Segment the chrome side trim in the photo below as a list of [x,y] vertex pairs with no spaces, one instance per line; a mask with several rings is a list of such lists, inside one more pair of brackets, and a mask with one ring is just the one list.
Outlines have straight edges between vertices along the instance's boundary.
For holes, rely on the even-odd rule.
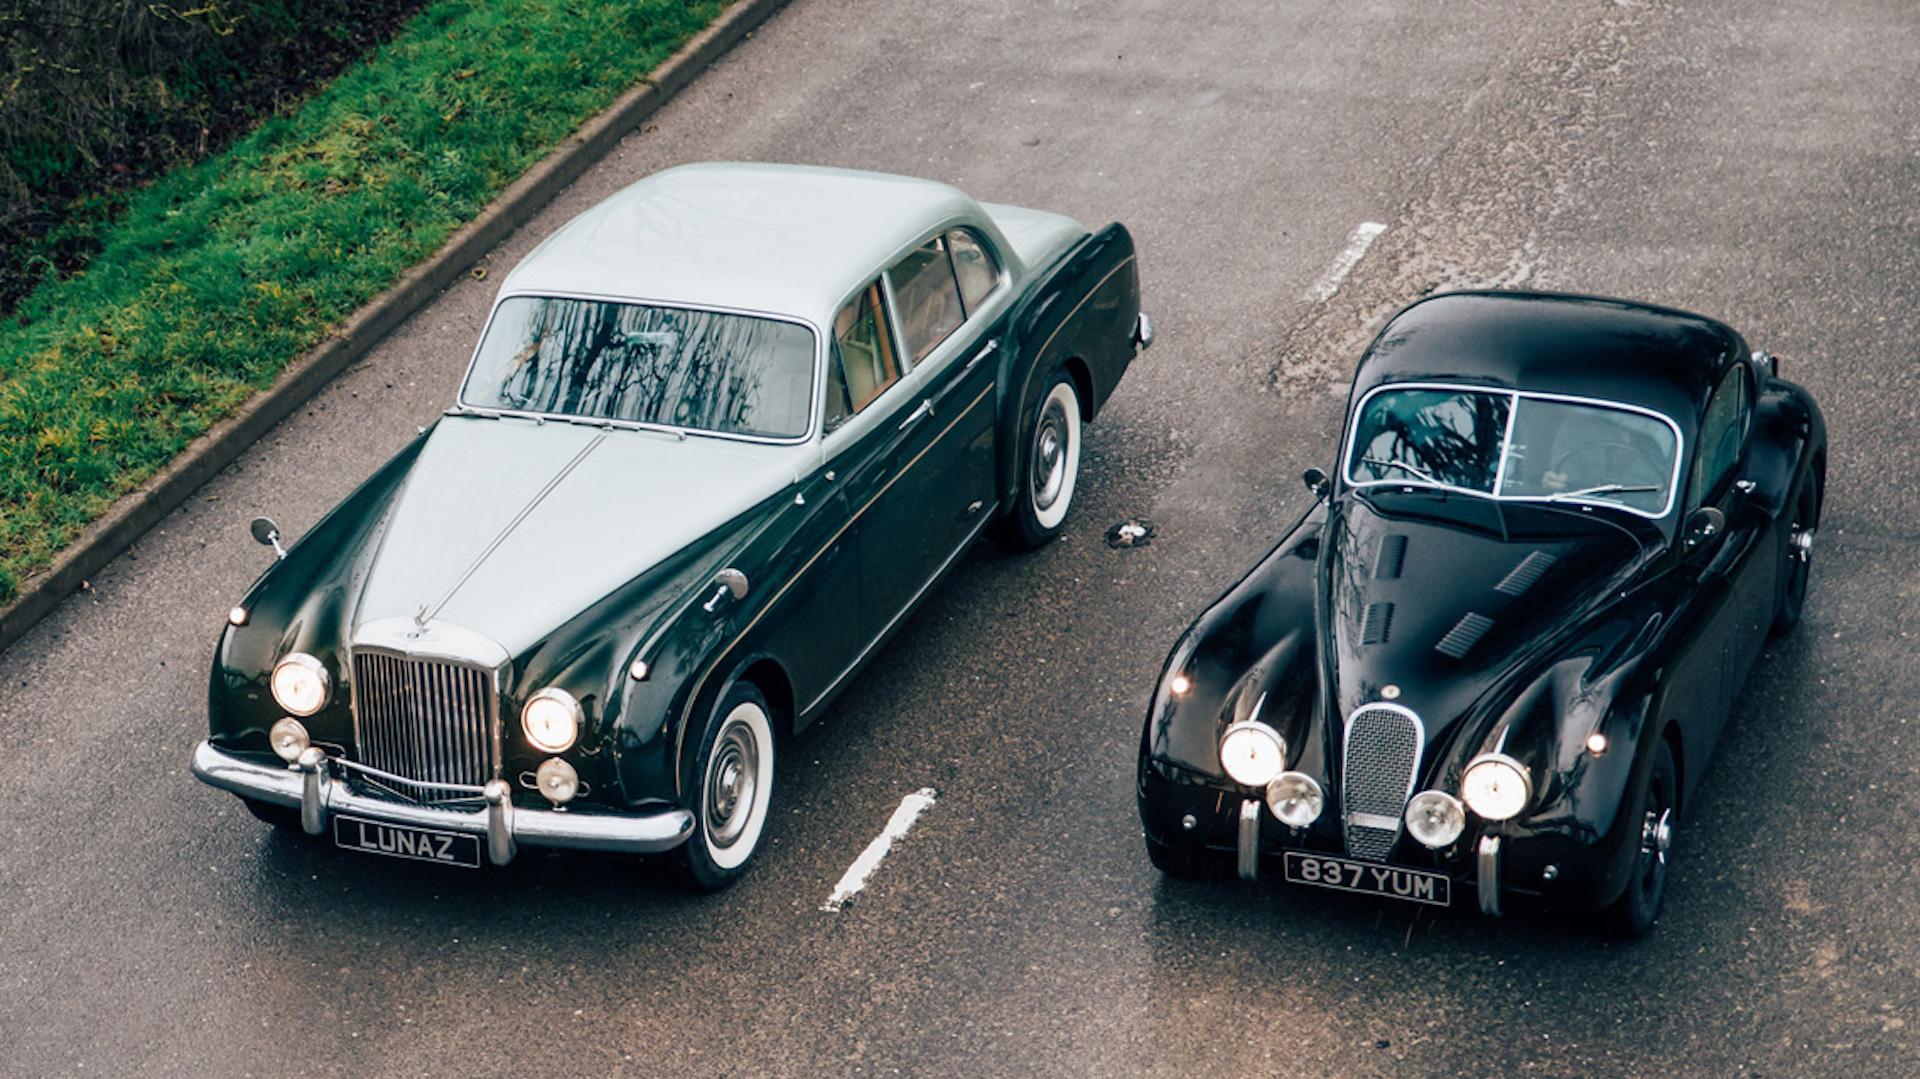
[[1142,311],[1137,314],[1136,324],[1132,336],[1135,343],[1141,351],[1150,348],[1154,340],[1154,330],[1151,318],[1146,312]]
[[531,809],[512,806],[507,783],[498,780],[488,783],[485,806],[473,809],[421,806],[359,795],[337,778],[324,752],[313,746],[294,767],[262,765],[229,755],[205,740],[196,747],[192,761],[192,774],[206,784],[254,800],[300,809],[303,830],[323,835],[333,815],[346,814],[402,825],[481,835],[495,864],[505,864],[515,856],[519,845],[629,853],[655,853],[674,849],[686,841],[695,829],[693,815],[683,808],[633,815]]
[[1241,880],[1254,881],[1258,878],[1258,852],[1261,801],[1257,799],[1244,799],[1240,810],[1238,833],[1238,873]]
[[1500,836],[1487,835],[1480,838],[1476,849],[1478,899],[1481,912],[1490,917],[1501,917],[1499,866]]

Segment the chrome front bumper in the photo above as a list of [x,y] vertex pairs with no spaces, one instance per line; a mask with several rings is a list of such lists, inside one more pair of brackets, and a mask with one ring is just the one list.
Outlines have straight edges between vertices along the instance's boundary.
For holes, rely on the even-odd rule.
[[332,817],[345,814],[396,824],[483,836],[491,862],[501,866],[511,861],[520,845],[631,853],[651,853],[674,849],[693,835],[693,814],[680,808],[642,815],[622,816],[514,807],[506,782],[495,779],[484,788],[485,806],[471,810],[401,803],[357,794],[335,774],[334,766],[321,750],[310,747],[294,765],[268,766],[230,755],[205,740],[196,747],[192,762],[192,774],[207,784],[250,799],[299,810],[304,832],[323,835]]

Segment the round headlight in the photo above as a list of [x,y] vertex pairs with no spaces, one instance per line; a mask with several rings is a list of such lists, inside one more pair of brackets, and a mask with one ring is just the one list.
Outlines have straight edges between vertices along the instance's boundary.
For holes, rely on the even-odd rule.
[[1311,777],[1296,770],[1280,774],[1267,786],[1266,799],[1269,808],[1278,819],[1292,828],[1304,828],[1318,819],[1324,809],[1324,796],[1319,784]]
[[569,693],[554,687],[548,687],[537,692],[527,701],[522,714],[523,730],[528,741],[537,749],[550,753],[559,753],[572,746],[577,738],[582,719],[582,711],[577,701]]
[[310,737],[304,725],[292,717],[283,717],[270,727],[269,740],[274,752],[285,761],[291,763],[297,760],[310,743]]
[[541,794],[554,805],[562,805],[572,800],[578,794],[579,782],[576,770],[564,760],[556,757],[544,761],[535,772],[536,784]]
[[1525,809],[1531,798],[1531,784],[1525,767],[1511,758],[1498,754],[1485,754],[1470,763],[1462,779],[1462,797],[1467,807],[1484,819],[1491,821],[1503,821],[1516,816]]
[[1249,720],[1233,724],[1224,732],[1220,745],[1221,766],[1235,782],[1251,787],[1264,787],[1280,774],[1285,765],[1285,745],[1278,733],[1263,723]]
[[298,717],[311,716],[326,705],[329,695],[329,678],[325,666],[315,657],[302,653],[293,653],[282,659],[272,672],[270,684],[273,697],[282,708]]
[[1461,835],[1465,826],[1465,811],[1461,802],[1449,794],[1436,790],[1425,790],[1414,795],[1407,805],[1404,816],[1408,831],[1419,842],[1428,848],[1437,849],[1450,845]]

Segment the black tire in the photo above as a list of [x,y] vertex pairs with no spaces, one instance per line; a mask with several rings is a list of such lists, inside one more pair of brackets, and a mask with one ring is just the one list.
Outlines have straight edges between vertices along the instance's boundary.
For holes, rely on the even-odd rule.
[[762,692],[750,682],[737,682],[728,688],[704,729],[699,746],[694,791],[695,833],[676,851],[677,867],[688,886],[703,893],[725,888],[745,872],[764,835],[774,778],[774,741],[772,712]]
[[1148,835],[1143,835],[1150,862],[1161,872],[1170,877],[1187,880],[1201,880],[1214,878],[1220,874],[1225,864],[1224,857],[1203,848],[1192,848],[1165,844]]
[[1796,628],[1801,619],[1809,582],[1811,557],[1823,500],[1822,482],[1819,473],[1808,474],[1793,511],[1781,532],[1781,566],[1775,613],[1771,629],[1773,635],[1782,636]]
[[305,836],[298,809],[248,798],[240,798],[241,802],[254,817],[286,833]]
[[1671,748],[1663,739],[1656,749],[1654,761],[1644,784],[1632,796],[1630,820],[1638,822],[1636,834],[1629,841],[1635,844],[1632,874],[1622,895],[1605,911],[1609,928],[1619,937],[1636,940],[1645,937],[1653,928],[1661,909],[1667,880],[1678,785],[1677,771]]
[[1004,542],[1018,549],[1035,550],[1055,538],[1062,529],[1075,492],[1082,445],[1082,404],[1077,384],[1064,366],[1054,368],[1033,415],[1023,423],[1016,467],[1016,486],[1012,505],[998,523],[997,533]]

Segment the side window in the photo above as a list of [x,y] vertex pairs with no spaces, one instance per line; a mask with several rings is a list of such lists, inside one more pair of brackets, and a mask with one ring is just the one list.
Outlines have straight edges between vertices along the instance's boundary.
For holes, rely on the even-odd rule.
[[1711,399],[1702,420],[1691,480],[1690,505],[1698,506],[1720,486],[1737,463],[1746,438],[1750,415],[1747,366],[1737,363],[1729,369]]
[[943,237],[936,237],[907,255],[889,271],[907,353],[917,362],[954,331],[964,321],[960,296]]
[[996,259],[983,240],[970,229],[957,228],[948,231],[945,238],[959,284],[966,312],[971,315],[999,285],[1000,267]]
[[901,377],[900,365],[881,312],[880,286],[875,281],[839,311],[835,320],[833,349],[829,359],[826,412],[829,429],[862,409]]

